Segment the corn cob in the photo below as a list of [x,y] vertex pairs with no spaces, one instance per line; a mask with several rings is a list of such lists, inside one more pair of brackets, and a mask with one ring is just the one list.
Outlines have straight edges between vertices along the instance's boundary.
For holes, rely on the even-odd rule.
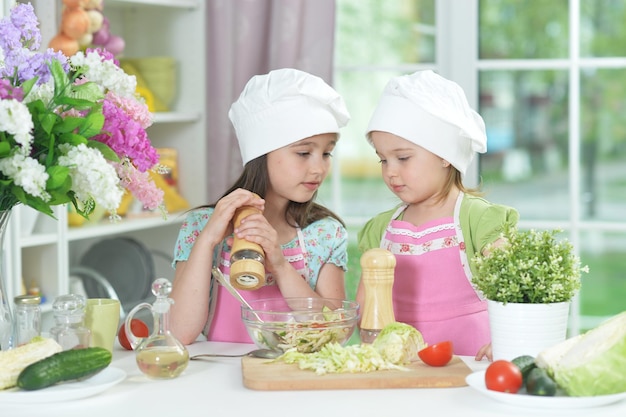
[[55,340],[38,336],[34,338],[31,342],[10,350],[0,351],[0,390],[10,388],[16,386],[18,377],[21,371],[29,365],[47,357],[62,350],[62,347]]

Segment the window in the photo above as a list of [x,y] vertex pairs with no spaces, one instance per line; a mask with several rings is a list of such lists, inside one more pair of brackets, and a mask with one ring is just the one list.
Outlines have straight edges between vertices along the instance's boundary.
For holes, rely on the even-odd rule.
[[[423,69],[432,69],[456,81],[465,89],[469,100],[485,119],[488,133],[488,152],[479,158],[475,171],[489,200],[513,206],[521,212],[521,228],[560,228],[580,252],[582,262],[590,266],[590,273],[583,277],[583,288],[574,303],[574,332],[596,326],[600,321],[623,310],[626,297],[626,282],[622,273],[626,266],[626,113],[626,0],[530,0],[522,2],[513,0],[393,0],[384,2],[373,0],[337,0],[337,35],[335,85],[346,101],[353,118],[339,143],[330,182],[321,190],[320,199],[341,214],[349,225],[352,242],[356,241],[356,233],[366,220],[381,211],[391,208],[398,201],[382,182],[376,156],[364,137],[368,121],[381,91],[391,76]],[[349,280],[358,281],[360,253],[351,251]]]

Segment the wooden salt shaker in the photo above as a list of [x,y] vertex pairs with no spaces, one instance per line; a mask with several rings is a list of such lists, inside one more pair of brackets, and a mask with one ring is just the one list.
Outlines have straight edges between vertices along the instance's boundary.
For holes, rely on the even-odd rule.
[[[265,272],[264,261],[265,255],[261,246],[253,242],[235,236],[231,252],[230,281],[231,285],[236,288],[246,290],[255,290],[265,285]],[[233,218],[233,224],[234,228],[239,228],[242,219],[252,214],[260,213],[261,211],[251,206],[245,206],[237,209]]]
[[380,248],[374,248],[365,252],[362,256],[360,262],[362,270],[362,280],[365,292],[365,297],[360,328],[360,338],[363,343],[372,343],[385,326],[395,321],[392,298],[392,291],[396,261],[395,256],[387,250]]

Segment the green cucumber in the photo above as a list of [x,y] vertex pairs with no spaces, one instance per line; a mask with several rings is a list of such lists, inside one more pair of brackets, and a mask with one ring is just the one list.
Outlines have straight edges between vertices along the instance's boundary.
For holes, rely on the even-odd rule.
[[557,384],[548,374],[546,370],[542,368],[536,367],[529,372],[526,383],[526,390],[528,394],[542,396],[554,396],[557,391]]
[[522,374],[523,378],[523,382],[526,383],[527,378],[529,374],[532,369],[536,368],[535,359],[533,356],[527,355],[523,355],[515,358],[511,361],[514,364],[519,368]]
[[75,349],[58,352],[48,357],[31,364],[22,370],[18,377],[17,386],[25,390],[36,390],[48,387],[62,382],[87,378],[94,375],[107,367],[112,361],[112,353],[106,349],[98,347],[88,347],[90,348]]

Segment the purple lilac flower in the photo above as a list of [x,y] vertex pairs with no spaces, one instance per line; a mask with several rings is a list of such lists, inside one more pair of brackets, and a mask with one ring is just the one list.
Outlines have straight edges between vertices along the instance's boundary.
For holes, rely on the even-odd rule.
[[4,19],[0,21],[0,46],[6,53],[14,49],[19,49],[23,48],[21,40],[21,34],[19,30],[14,26],[10,20]]
[[9,19],[3,19],[0,23],[0,46],[6,51],[21,48],[26,48],[32,51],[37,51],[41,44],[41,34],[38,27],[38,22],[31,3],[27,4],[18,3],[13,9],[10,15]]
[[3,19],[0,23],[0,45],[4,52],[4,60],[5,66],[0,71],[0,76],[11,79],[16,76],[14,83],[19,84],[38,75],[38,84],[47,82],[50,77],[50,71],[48,65],[53,59],[60,61],[66,72],[70,68],[67,59],[62,53],[49,49],[43,53],[37,52],[41,44],[41,36],[38,26],[38,22],[32,6],[28,4],[17,4],[13,9],[9,19]]
[[5,66],[1,71],[0,75],[11,79],[16,75],[15,83],[18,84],[37,76],[39,77],[37,84],[47,83],[51,76],[49,64],[52,60],[58,60],[62,65],[65,71],[69,71],[69,65],[65,56],[59,52],[55,52],[51,49],[43,53],[33,53],[25,49],[11,50],[5,57]]

